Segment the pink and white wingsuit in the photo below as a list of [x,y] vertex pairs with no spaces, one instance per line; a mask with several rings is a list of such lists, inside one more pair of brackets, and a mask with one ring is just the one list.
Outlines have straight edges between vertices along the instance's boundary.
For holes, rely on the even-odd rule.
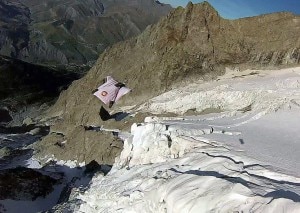
[[103,103],[108,104],[111,102],[115,102],[117,101],[123,96],[131,91],[132,90],[126,87],[119,87],[115,86],[118,82],[111,77],[112,76],[107,76],[106,78],[106,82],[100,86],[98,87],[98,91],[94,93],[93,94],[100,99]]

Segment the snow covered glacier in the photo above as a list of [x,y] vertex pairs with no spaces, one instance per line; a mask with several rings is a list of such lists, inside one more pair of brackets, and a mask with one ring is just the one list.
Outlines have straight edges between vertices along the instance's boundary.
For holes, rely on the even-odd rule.
[[[147,117],[144,123],[132,125],[131,134],[119,134],[124,140],[124,149],[108,175],[94,177],[90,185],[86,191],[78,194],[76,198],[81,204],[76,208],[78,212],[300,212],[300,122],[300,67],[280,70],[247,70],[242,72],[228,71],[223,77],[211,82],[196,82],[191,85],[175,89],[151,100],[141,106],[138,110],[155,113],[159,116]],[[158,114],[172,112],[181,115],[174,117],[163,117]],[[208,111],[215,112],[210,114],[202,113]],[[188,116],[186,111],[194,113]]]

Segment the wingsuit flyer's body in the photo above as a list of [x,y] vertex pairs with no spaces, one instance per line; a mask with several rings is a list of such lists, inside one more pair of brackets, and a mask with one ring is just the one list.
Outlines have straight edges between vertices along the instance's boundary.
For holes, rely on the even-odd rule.
[[[125,84],[118,82],[111,77],[112,76],[108,76],[104,79],[104,83],[95,90],[93,92],[94,95],[100,99],[103,103],[107,105],[108,105],[110,109],[114,104],[117,101],[124,95],[130,92],[131,91],[129,88],[125,87]],[[107,120],[110,118],[110,114],[105,109],[102,105],[100,111],[100,116],[102,120]]]

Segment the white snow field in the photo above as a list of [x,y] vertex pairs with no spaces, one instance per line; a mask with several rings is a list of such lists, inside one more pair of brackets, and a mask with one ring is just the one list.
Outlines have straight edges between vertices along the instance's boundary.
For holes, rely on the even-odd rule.
[[[248,70],[241,72],[228,71],[226,75],[215,81],[209,82],[200,82],[181,88],[175,89],[151,100],[139,108],[140,111],[146,111],[159,114],[169,112],[178,113],[179,117],[147,117],[144,123],[132,125],[131,134],[124,140],[124,149],[107,176],[98,176],[92,179],[89,189],[78,197],[83,202],[79,208],[78,212],[224,212],[300,212],[300,121],[300,68],[291,68],[273,71],[267,70]],[[182,115],[191,108],[198,115],[188,116]],[[219,113],[200,115],[203,110],[207,113],[208,109]]]

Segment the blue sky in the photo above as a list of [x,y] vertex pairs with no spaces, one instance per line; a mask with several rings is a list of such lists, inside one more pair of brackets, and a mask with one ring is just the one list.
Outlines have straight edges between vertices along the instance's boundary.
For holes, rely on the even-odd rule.
[[[262,14],[270,13],[274,12],[287,11],[292,12],[296,14],[300,14],[300,0],[207,0],[219,13],[222,17],[230,19],[234,19],[244,17],[254,16]],[[170,4],[174,7],[181,6],[185,6],[190,1],[186,0],[160,0],[160,2]],[[203,2],[205,0],[190,0],[195,3]]]

